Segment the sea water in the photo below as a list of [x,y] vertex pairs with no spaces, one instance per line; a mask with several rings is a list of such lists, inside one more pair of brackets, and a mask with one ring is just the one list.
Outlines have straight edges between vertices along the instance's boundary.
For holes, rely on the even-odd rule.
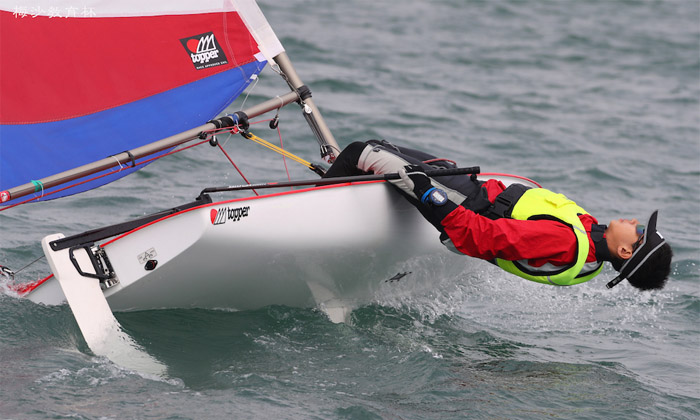
[[[401,282],[353,313],[349,324],[333,324],[318,310],[276,306],[245,312],[170,310],[116,314],[119,321],[135,340],[168,367],[167,379],[128,371],[90,353],[67,306],[48,307],[17,299],[7,292],[0,296],[0,419],[218,419],[243,418],[326,419],[590,419],[694,419],[700,417],[700,89],[700,3],[696,0],[654,1],[343,1],[295,0],[260,4],[342,147],[352,141],[379,138],[422,149],[489,172],[509,172],[533,178],[546,187],[569,195],[603,222],[622,217],[644,218],[659,208],[659,227],[675,251],[670,282],[663,291],[639,293],[624,283],[609,291],[603,286],[615,273],[608,267],[598,279],[572,288],[549,287],[514,278],[484,263],[471,261],[455,274],[420,272],[416,276],[429,290],[412,294],[415,283]],[[17,270],[41,255],[40,238],[55,231],[70,234],[124,220],[193,200],[203,187],[242,183],[237,173],[216,149],[203,146],[157,162],[125,179],[84,195],[0,212],[0,262]],[[221,139],[252,182],[286,179],[283,161],[236,138]],[[295,108],[279,113],[284,148],[317,161],[317,145]],[[246,101],[247,106],[285,91],[285,85],[267,69]],[[44,259],[17,274],[25,282],[47,275]],[[292,178],[305,179],[311,175],[288,162]],[[277,132],[264,129],[256,133],[278,143]],[[229,109],[241,108],[243,97]]]

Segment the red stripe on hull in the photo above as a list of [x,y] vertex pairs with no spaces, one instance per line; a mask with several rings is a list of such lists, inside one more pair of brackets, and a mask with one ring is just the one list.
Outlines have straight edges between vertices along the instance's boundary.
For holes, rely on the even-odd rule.
[[46,277],[35,282],[24,284],[10,284],[7,286],[21,297],[23,297],[31,292],[54,276],[51,274]]

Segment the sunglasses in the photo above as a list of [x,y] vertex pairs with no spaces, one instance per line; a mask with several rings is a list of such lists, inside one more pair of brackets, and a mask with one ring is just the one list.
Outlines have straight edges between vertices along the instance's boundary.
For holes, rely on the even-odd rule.
[[636,227],[636,233],[639,237],[637,241],[634,243],[632,248],[634,253],[635,250],[641,245],[644,238],[645,228],[645,226],[641,224],[637,224]]

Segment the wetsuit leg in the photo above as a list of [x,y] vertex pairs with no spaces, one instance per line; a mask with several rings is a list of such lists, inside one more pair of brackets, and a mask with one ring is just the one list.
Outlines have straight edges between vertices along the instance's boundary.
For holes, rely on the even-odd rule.
[[363,142],[358,141],[352,143],[343,149],[343,150],[337,157],[333,164],[323,176],[323,178],[327,178],[349,176],[366,174],[357,167],[357,163],[362,152],[367,145]]
[[[324,176],[324,178],[367,174],[378,174],[393,173],[398,171],[407,165],[419,165],[425,170],[435,169],[435,166],[422,162],[437,159],[434,155],[413,149],[397,146],[383,140],[369,140],[365,142],[354,142],[347,146],[339,155],[334,163]],[[468,176],[450,176],[448,177],[440,177],[433,180],[436,186],[447,192],[450,199],[457,203],[463,203],[467,197],[475,197],[482,186],[480,182]],[[445,167],[444,163],[437,167]]]
[[375,146],[381,146],[390,151],[402,156],[413,158],[420,162],[426,162],[435,161],[430,163],[430,167],[437,167],[452,168],[457,166],[453,162],[440,159],[436,156],[419,150],[413,149],[403,146],[397,146],[385,140],[370,140],[365,143]]
[[[332,177],[365,174],[369,173],[382,174],[396,172],[408,165],[419,165],[425,170],[435,169],[435,166],[423,163],[437,158],[433,155],[412,149],[396,146],[383,140],[370,140],[366,142],[353,142],[343,150],[324,177]],[[480,188],[482,183],[466,174],[458,176],[438,177],[432,179],[433,185],[445,191],[451,201],[479,212],[481,207],[491,205],[486,198],[485,192]],[[413,203],[419,207],[418,198],[413,196],[407,195]],[[400,188],[402,180],[396,180],[391,182]],[[445,165],[438,165],[439,168]]]

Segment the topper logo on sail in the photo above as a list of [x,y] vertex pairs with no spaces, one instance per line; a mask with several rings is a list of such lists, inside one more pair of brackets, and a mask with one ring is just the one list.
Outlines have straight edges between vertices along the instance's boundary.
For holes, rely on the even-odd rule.
[[199,70],[229,63],[213,32],[206,33],[186,38],[180,40],[185,49],[188,53],[196,69]]
[[239,207],[235,208],[224,207],[217,209],[212,209],[210,212],[210,218],[213,225],[224,224],[228,220],[235,222],[240,220],[240,219],[249,215],[250,206],[243,207]]

